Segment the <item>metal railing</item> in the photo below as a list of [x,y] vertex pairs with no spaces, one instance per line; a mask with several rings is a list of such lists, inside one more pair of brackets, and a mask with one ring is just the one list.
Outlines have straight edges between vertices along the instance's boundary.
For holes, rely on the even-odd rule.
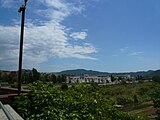
[[2,103],[0,100],[0,109],[1,107],[3,111],[8,119],[9,120],[15,120],[6,108]]

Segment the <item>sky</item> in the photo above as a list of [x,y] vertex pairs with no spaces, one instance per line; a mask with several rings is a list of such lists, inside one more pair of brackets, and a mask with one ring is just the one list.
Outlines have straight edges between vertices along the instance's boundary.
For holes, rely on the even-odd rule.
[[[94,70],[108,72],[125,72],[136,71],[155,70],[160,69],[160,0],[29,0],[26,7],[25,28],[23,55],[23,69],[30,69],[35,68],[39,71],[44,72],[55,72],[72,69],[81,69]],[[21,15],[18,11],[19,7],[23,4],[23,0],[0,0],[0,70],[17,70],[18,68],[19,45],[20,37],[20,31]]]

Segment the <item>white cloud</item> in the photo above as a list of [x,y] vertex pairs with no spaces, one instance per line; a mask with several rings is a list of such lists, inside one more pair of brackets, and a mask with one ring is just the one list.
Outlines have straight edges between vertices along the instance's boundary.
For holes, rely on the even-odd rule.
[[145,52],[140,52],[142,51],[138,52],[133,52],[129,55],[135,56],[138,56],[144,53]]
[[14,1],[10,0],[1,0],[0,2],[2,7],[10,8],[12,5]]
[[20,7],[21,3],[22,5],[24,1],[22,0],[0,0],[0,6],[4,8],[11,9],[16,9],[17,11],[18,7]]
[[128,50],[130,48],[128,47],[124,47],[119,50],[122,52],[124,52]]
[[120,48],[118,53],[112,55],[112,57],[116,57],[124,55],[122,56],[130,56],[128,57],[133,56],[137,58],[140,57],[138,58],[142,57],[142,56],[144,52],[135,50],[135,48],[128,46],[130,47],[126,47]]
[[120,51],[122,52],[126,49],[121,48]]
[[[65,18],[72,14],[77,13],[81,13],[83,9],[84,11],[84,6],[76,6],[72,3],[65,2],[61,0],[37,0],[33,2],[43,3],[46,7],[43,9],[39,8],[38,11],[41,11],[41,14],[50,19],[48,21],[44,20],[38,21],[42,24],[40,25],[34,24],[35,22],[34,20],[30,20],[30,23],[25,23],[24,50],[23,58],[24,62],[23,67],[26,68],[30,68],[34,67],[39,66],[39,64],[46,61],[50,58],[52,57],[69,58],[90,59],[96,59],[89,54],[95,53],[97,52],[96,48],[92,45],[85,42],[85,41],[80,44],[72,44],[72,42],[69,37],[71,32],[74,36],[72,37],[77,40],[78,39],[85,39],[88,33],[84,32],[78,32],[70,31],[66,26],[61,23]],[[15,25],[11,26],[2,26],[1,24],[0,29],[0,68],[3,69],[17,69],[18,58],[19,50],[18,52],[19,44],[19,38],[20,26]]]
[[49,18],[53,21],[61,22],[62,21],[67,17],[72,14],[80,13],[85,9],[83,5],[76,5],[75,7],[74,3],[70,3],[65,1],[66,0],[39,0],[41,1],[37,0],[35,0],[42,3],[42,4],[47,6],[47,8],[45,9],[41,9],[37,10],[37,11],[39,15],[43,15],[45,17]]
[[76,40],[81,39],[79,40],[83,40],[87,37],[87,33],[85,32],[74,32],[70,34],[70,37],[74,38]]

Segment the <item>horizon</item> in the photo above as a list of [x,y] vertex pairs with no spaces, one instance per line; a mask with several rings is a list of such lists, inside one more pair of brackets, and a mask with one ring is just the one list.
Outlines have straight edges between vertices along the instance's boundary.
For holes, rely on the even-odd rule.
[[[116,71],[103,71],[99,70],[87,69],[82,69],[84,68],[80,69],[82,68],[79,68],[75,69],[68,69],[60,71],[50,71],[54,73],[59,72],[67,71],[74,70],[84,70],[91,71],[89,70],[94,71],[100,72],[113,73],[124,73],[137,72],[141,72],[154,71],[160,70],[160,69],[153,69],[145,70],[131,71],[118,71],[120,72]],[[39,71],[42,72],[46,72],[44,71]],[[49,73],[49,72],[48,71],[48,73]]]
[[[100,71],[121,73],[124,72],[130,72],[154,70],[159,70],[160,66],[160,46],[160,33],[159,35],[160,27],[160,7],[159,9],[160,1],[158,0],[153,1],[151,0],[148,1],[144,0],[139,1],[137,0],[133,1],[123,0],[125,1],[113,0],[102,1],[100,0],[91,0],[90,2],[81,0],[77,1],[71,0],[70,1],[64,0],[45,0],[41,1],[37,0],[34,1],[28,0],[26,11],[23,58],[23,69],[30,69],[35,68],[41,72],[57,72],[74,69],[82,69]],[[7,0],[0,0],[0,13],[2,17],[0,20],[0,69],[7,70],[14,70],[18,69],[18,63],[20,31],[21,14],[18,13],[18,8],[22,5],[23,1]]]
[[[72,71],[76,70],[80,70],[93,71],[98,72],[111,73],[130,73],[134,72],[132,73],[141,72],[145,72],[152,71],[156,71],[160,70],[160,69],[158,69],[152,70],[154,69],[150,70],[152,69],[147,70],[143,70],[133,71],[122,71],[118,72],[112,71],[111,72],[105,71],[94,70],[88,69],[82,69],[84,68],[80,69],[68,69],[60,71],[48,71],[50,72],[44,71],[39,71],[39,70],[35,68],[33,69],[36,69],[38,72],[43,73],[57,73],[66,71],[70,71],[74,70]],[[0,71],[19,71],[17,70],[1,70],[0,68]],[[21,69],[24,70],[32,70],[33,68],[31,69]]]

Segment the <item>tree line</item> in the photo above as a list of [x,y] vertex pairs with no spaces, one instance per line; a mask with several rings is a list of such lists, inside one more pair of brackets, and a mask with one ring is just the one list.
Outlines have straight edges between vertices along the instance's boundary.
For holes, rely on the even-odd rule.
[[[31,70],[23,70],[22,75],[22,83],[26,84],[35,82],[36,81],[41,81],[45,83],[46,82],[61,83],[65,83],[66,81],[66,76],[64,75],[57,75],[49,73],[41,73],[37,71],[38,70],[34,68]],[[0,81],[3,82],[9,82],[7,83],[12,84],[18,81],[18,73],[16,72],[12,73],[12,72],[10,73],[0,73]]]

